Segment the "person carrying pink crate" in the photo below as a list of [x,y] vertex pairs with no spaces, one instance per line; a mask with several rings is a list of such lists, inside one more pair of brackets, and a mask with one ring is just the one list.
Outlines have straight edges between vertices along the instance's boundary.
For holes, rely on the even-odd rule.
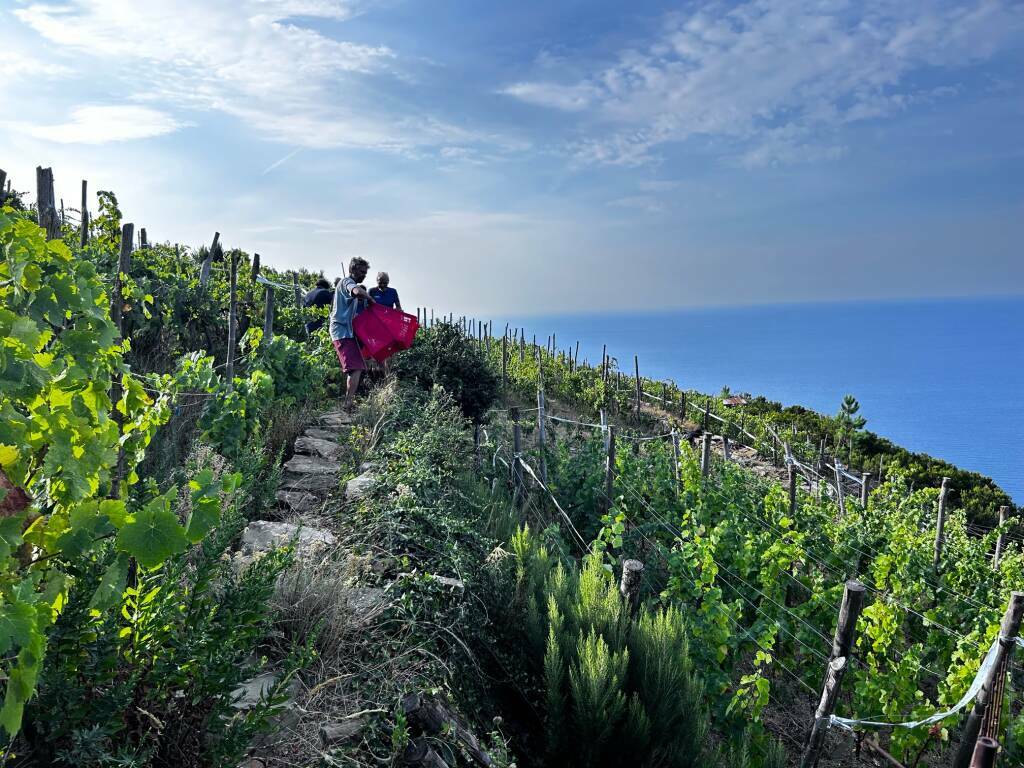
[[362,373],[367,368],[353,328],[353,319],[367,306],[376,302],[362,284],[369,270],[369,263],[361,257],[354,257],[349,262],[348,275],[336,284],[329,322],[329,332],[342,369],[347,378],[346,387],[345,410],[351,412],[354,406],[354,400]]

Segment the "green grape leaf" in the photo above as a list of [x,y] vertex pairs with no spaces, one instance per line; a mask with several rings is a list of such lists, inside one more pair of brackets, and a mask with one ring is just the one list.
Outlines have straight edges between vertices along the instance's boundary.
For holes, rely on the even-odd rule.
[[135,557],[142,566],[148,569],[156,568],[167,559],[173,555],[184,551],[188,544],[184,529],[179,523],[177,517],[171,509],[169,494],[156,498],[140,511],[129,517],[117,535],[117,544],[120,549]]
[[94,617],[98,617],[104,612],[116,606],[120,603],[126,582],[130,559],[126,553],[120,551],[113,562],[108,568],[90,601],[88,608],[90,613]]
[[36,608],[29,603],[15,600],[0,606],[0,654],[6,654],[13,648],[20,648],[28,644],[36,630]]

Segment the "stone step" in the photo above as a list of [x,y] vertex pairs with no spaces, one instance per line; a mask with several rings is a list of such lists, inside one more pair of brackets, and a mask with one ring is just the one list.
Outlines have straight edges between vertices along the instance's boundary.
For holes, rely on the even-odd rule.
[[332,429],[339,429],[353,425],[353,416],[343,411],[339,410],[337,411],[332,411],[321,414],[318,420],[320,425],[325,428]]
[[297,514],[303,515],[319,509],[323,503],[322,499],[316,495],[305,491],[289,491],[283,490],[277,492],[276,497],[279,503],[293,512]]
[[284,464],[284,468],[288,473],[303,474],[328,475],[339,475],[341,468],[340,463],[319,457],[300,454],[296,454],[289,461]]
[[334,460],[339,458],[342,450],[341,446],[336,442],[315,437],[307,436],[302,436],[296,439],[294,446],[294,450],[296,454],[304,454],[312,456],[317,456],[329,460]]
[[339,482],[336,474],[318,474],[283,472],[279,487],[280,491],[304,491],[316,495],[325,495],[337,489]]
[[347,501],[357,501],[364,497],[376,480],[376,475],[368,471],[348,481],[345,487],[345,496]]
[[315,556],[331,548],[336,542],[335,536],[329,531],[316,528],[275,521],[261,521],[250,522],[241,534],[240,549],[244,555],[256,555],[268,552],[276,548],[294,544],[296,555],[300,557]]
[[304,436],[311,437],[318,439],[336,442],[339,440],[339,436],[336,431],[314,427],[310,427],[305,430]]

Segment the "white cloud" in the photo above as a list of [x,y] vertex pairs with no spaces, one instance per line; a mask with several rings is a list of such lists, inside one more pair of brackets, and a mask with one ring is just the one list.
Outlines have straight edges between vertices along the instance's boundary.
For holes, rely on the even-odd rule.
[[37,125],[20,122],[6,123],[10,127],[37,138],[64,144],[100,144],[153,137],[171,133],[186,125],[166,113],[146,107],[126,105],[108,106],[83,106],[72,110],[69,121],[63,123],[47,125]]
[[566,111],[584,112],[590,132],[571,149],[582,161],[634,165],[650,161],[654,147],[699,136],[721,138],[750,164],[836,157],[841,151],[829,134],[844,124],[887,116],[917,102],[954,96],[953,86],[918,90],[913,75],[928,69],[946,72],[987,58],[1024,35],[1024,5],[1010,0],[974,0],[966,4],[943,0],[908,3],[891,0],[751,0],[737,6],[721,2],[699,4],[694,12],[668,15],[659,38],[644,48],[621,51],[612,63],[574,82],[519,82],[503,92],[521,100]]
[[161,108],[219,111],[235,117],[266,137],[299,147],[362,147],[401,151],[462,140],[481,141],[482,137],[398,104],[389,109],[404,110],[405,119],[396,121],[368,86],[368,77],[398,75],[395,52],[383,45],[367,45],[336,39],[305,24],[306,19],[344,20],[356,12],[349,0],[152,0],[146,3],[127,3],[120,0],[67,0],[63,4],[37,3],[12,10],[15,17],[81,66],[109,70],[133,97]]
[[73,70],[69,67],[51,62],[44,61],[33,56],[13,50],[0,50],[0,72],[3,72],[4,78],[8,80],[21,77],[60,77],[72,74]]

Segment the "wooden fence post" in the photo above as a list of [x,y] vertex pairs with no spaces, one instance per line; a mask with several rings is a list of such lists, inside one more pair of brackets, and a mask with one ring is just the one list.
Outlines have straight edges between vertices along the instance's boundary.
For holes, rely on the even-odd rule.
[[305,314],[302,302],[302,296],[297,279],[297,275],[294,271],[291,273],[292,281],[292,290],[293,290],[295,306],[307,340],[310,334],[305,322]]
[[970,766],[970,768],[994,768],[999,748],[999,742],[993,738],[985,737],[980,737],[977,742]]
[[140,250],[147,249],[149,246],[146,228],[142,227],[140,230],[140,240],[139,244]]
[[604,510],[606,514],[610,511],[614,498],[614,487],[616,468],[616,438],[615,427],[608,424],[607,431],[606,463],[605,470],[605,497]]
[[231,251],[230,296],[228,300],[228,351],[227,362],[224,367],[224,377],[227,381],[228,393],[234,388],[235,372],[235,336],[238,332],[238,251]]
[[679,416],[681,420],[685,420],[686,416],[686,392],[681,390],[680,393],[680,407]]
[[867,472],[862,472],[861,483],[860,501],[862,508],[866,508],[868,500],[871,473]]
[[252,261],[250,276],[250,281],[255,282],[260,272],[261,265],[260,260],[260,254],[254,253]]
[[728,434],[723,433],[723,455],[725,460],[727,461],[731,460],[730,442]]
[[545,398],[543,386],[539,386],[537,391],[538,415],[538,444],[540,455],[540,471],[542,482],[546,485],[548,481],[546,462],[546,435],[545,424],[546,420],[545,409]]
[[841,518],[845,518],[846,514],[845,505],[845,494],[843,488],[843,469],[841,464],[838,459],[834,459],[834,471],[836,479],[837,496],[838,500],[839,512]]
[[996,545],[993,560],[993,569],[998,570],[1004,543],[1004,527],[1009,515],[1009,507],[1004,505],[999,508],[999,524],[1000,531],[996,541]]
[[[123,307],[124,303],[122,274],[128,275],[131,265],[130,259],[134,238],[134,224],[127,223],[122,226],[122,235],[116,274],[113,281],[111,317],[117,330],[118,339],[123,340]],[[110,498],[116,499],[120,497],[121,482],[124,474],[124,448],[119,446],[116,464],[111,479]],[[115,377],[114,383],[111,389],[112,417],[118,428],[119,434],[123,432],[124,416],[116,407],[123,395],[120,379]]]
[[512,471],[513,493],[513,502],[514,506],[517,510],[521,508],[523,500],[523,489],[522,472],[520,464],[521,444],[521,429],[519,420],[520,416],[518,407],[512,407],[509,412],[513,422],[513,452]]
[[827,668],[820,701],[816,711],[813,723],[800,764],[801,768],[815,768],[820,757],[832,712],[833,713],[843,675],[849,664],[849,657],[853,642],[856,626],[863,604],[865,592],[865,586],[857,581],[851,580],[846,582],[831,653]]
[[702,476],[706,478],[710,472],[711,454],[711,435],[705,431],[702,436],[701,457],[701,470]]
[[937,510],[936,532],[934,548],[933,565],[937,572],[938,571],[944,543],[944,528],[946,516],[946,508],[950,478],[944,476],[942,479]]
[[274,309],[275,296],[274,295],[274,286],[266,285],[264,314],[263,341],[268,342],[273,339]]
[[214,254],[218,246],[220,233],[216,231],[213,240],[209,250],[200,268],[200,285],[204,286],[208,283],[210,276]]
[[89,234],[89,216],[87,206],[87,180],[82,180],[81,218],[80,235],[80,245],[83,249],[87,245]]
[[0,201],[2,201],[4,194],[4,188],[6,180],[7,174],[3,169],[0,169]]
[[635,369],[636,404],[636,415],[639,420],[641,413],[641,382],[639,373],[638,356],[634,355]]
[[627,559],[623,561],[620,585],[620,593],[631,613],[635,613],[638,607],[642,575],[645,567],[642,561],[634,559]]
[[673,471],[675,492],[678,496],[681,481],[680,474],[680,438],[678,432],[672,430],[671,436],[672,442],[673,464]]
[[975,750],[976,744],[988,707],[995,702],[994,691],[1005,678],[1007,665],[1012,655],[1020,629],[1022,617],[1024,613],[1024,592],[1013,592],[1001,623],[995,660],[975,700],[962,732],[960,745],[952,764],[954,768],[968,768]]
[[54,185],[52,169],[37,166],[36,172],[37,190],[37,219],[39,226],[46,230],[46,240],[52,240],[57,239],[61,236],[59,220],[54,193]]
[[606,384],[608,375],[608,365],[607,346],[605,343],[602,348],[602,353],[601,374],[602,382]]
[[797,476],[796,467],[792,464],[787,464],[788,474],[788,486],[789,508],[789,516],[795,520],[797,508]]

